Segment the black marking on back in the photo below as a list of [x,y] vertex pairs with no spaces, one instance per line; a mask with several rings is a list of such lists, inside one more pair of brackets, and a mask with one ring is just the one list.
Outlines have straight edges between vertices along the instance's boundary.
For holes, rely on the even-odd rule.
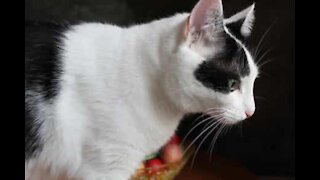
[[25,25],[25,91],[34,92],[25,94],[25,158],[26,160],[32,157],[41,150],[43,144],[39,141],[38,132],[41,127],[41,124],[35,118],[37,110],[34,107],[39,99],[31,96],[36,95],[40,95],[43,101],[48,102],[54,98],[59,90],[59,80],[61,73],[61,62],[59,58],[59,39],[64,31],[65,31],[68,26],[51,23],[46,23],[26,22]]
[[58,89],[58,82],[61,72],[59,56],[59,38],[63,35],[61,34],[67,27],[56,24],[48,23],[26,23],[25,38],[25,73],[26,83],[27,89],[31,89],[42,94],[46,99],[50,99],[55,96]]
[[25,160],[27,160],[33,157],[37,152],[41,151],[42,145],[42,144],[39,139],[38,134],[40,126],[40,124],[38,123],[36,123],[35,118],[31,112],[30,107],[31,106],[26,104],[25,111]]
[[224,93],[229,93],[228,83],[229,79],[234,79],[240,81],[240,78],[249,75],[250,71],[249,66],[244,49],[231,37],[226,33],[223,34],[224,44],[225,42],[224,50],[220,53],[216,55],[211,59],[206,60],[202,63],[199,66],[194,73],[197,80],[198,80],[205,86],[214,90]]

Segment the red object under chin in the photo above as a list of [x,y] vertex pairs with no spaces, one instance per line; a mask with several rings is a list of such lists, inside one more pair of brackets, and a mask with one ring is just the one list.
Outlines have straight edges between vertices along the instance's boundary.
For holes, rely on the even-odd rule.
[[176,163],[181,161],[183,157],[183,154],[181,149],[179,145],[175,144],[168,144],[163,148],[161,157],[165,164],[166,163]]
[[175,135],[173,135],[169,141],[168,144],[178,144],[176,145],[180,144],[181,140],[179,136]]

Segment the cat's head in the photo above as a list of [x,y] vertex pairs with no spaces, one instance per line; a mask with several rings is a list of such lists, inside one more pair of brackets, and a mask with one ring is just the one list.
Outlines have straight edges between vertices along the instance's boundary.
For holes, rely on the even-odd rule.
[[174,77],[169,82],[171,89],[169,93],[172,99],[187,112],[208,112],[208,114],[216,117],[226,123],[232,124],[240,121],[252,116],[255,110],[255,105],[253,92],[254,86],[254,82],[258,74],[258,69],[254,61],[250,51],[246,48],[245,42],[250,35],[254,19],[254,4],[243,10],[228,18],[224,18],[222,4],[221,0],[200,0],[193,9],[185,23],[184,29],[182,33],[184,38],[180,45],[175,62]]

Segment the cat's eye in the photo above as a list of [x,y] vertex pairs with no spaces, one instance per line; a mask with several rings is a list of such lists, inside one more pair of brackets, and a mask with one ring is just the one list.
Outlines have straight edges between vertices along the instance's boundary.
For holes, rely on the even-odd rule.
[[237,80],[233,79],[229,79],[228,82],[228,87],[231,93],[232,92],[236,90],[239,90],[240,88],[240,82]]

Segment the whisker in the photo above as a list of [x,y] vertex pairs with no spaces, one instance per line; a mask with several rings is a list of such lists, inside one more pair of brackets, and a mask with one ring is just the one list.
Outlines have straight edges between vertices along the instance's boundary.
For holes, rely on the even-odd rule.
[[209,150],[210,150],[209,154],[210,158],[209,156],[210,162],[212,159],[212,155],[214,147],[215,144],[218,137],[222,130],[226,125],[227,124],[223,123],[218,130],[213,139],[213,140],[210,145]]
[[215,117],[211,116],[203,120],[198,123],[193,127],[191,128],[193,129],[189,130],[190,131],[186,134],[181,142],[181,144],[185,144],[184,143],[186,139],[194,129],[205,122],[210,120],[214,118]]
[[262,54],[256,61],[256,63],[259,67],[259,63],[262,61],[260,60],[264,60],[262,59],[268,55],[268,53],[272,52],[275,48],[271,48],[269,49]]
[[[210,122],[208,122],[202,129],[200,132],[206,128],[206,126],[207,128],[209,124],[210,126]],[[214,121],[211,123],[219,124],[217,123],[221,123],[217,120],[211,119]],[[217,119],[221,119],[223,117],[217,117]]]
[[[221,119],[223,117],[219,116],[223,114],[221,113],[222,114],[218,114],[214,117],[213,121],[215,118],[216,120],[213,122],[219,122],[217,119]],[[209,125],[211,123],[207,123],[202,129],[201,131]]]
[[[216,110],[218,111],[211,111],[206,113],[208,114],[204,114],[197,118],[192,124],[192,126],[195,122],[196,121],[197,121],[201,118],[199,117],[203,117],[205,115],[211,115],[207,118],[202,120],[190,130],[189,131],[185,136],[182,141],[182,145],[186,139],[191,132],[197,127],[206,121],[210,120],[210,118],[215,118],[220,116],[223,112],[221,111]],[[213,114],[215,113],[220,113],[218,114]]]
[[260,69],[259,70],[259,74],[265,75],[269,77],[273,77],[271,75],[265,72]]
[[184,151],[183,153],[185,156],[185,154],[197,140],[207,131],[213,126],[215,125],[213,124],[208,127],[197,136],[187,147]]
[[193,121],[191,125],[192,125],[197,121],[203,117],[207,115],[210,115],[211,113],[212,111],[212,113],[216,112],[220,112],[224,110],[221,108],[213,109],[215,108],[210,108],[204,112],[203,113],[203,114],[198,117]]
[[258,64],[259,68],[260,68],[266,64],[271,62],[275,60],[275,58],[270,58],[272,59],[269,59],[265,61],[259,65]]
[[267,34],[268,34],[275,23],[278,19],[275,19],[269,27],[264,33],[260,39],[257,46],[256,51],[254,52],[254,56],[255,58],[258,52],[259,47],[260,48],[262,42],[265,38]]
[[[196,156],[202,145],[210,134],[216,129],[214,127],[215,127],[219,125],[220,124],[215,124],[217,125],[213,127],[211,131],[208,133],[207,134],[203,139],[199,145],[198,146],[198,147],[195,152],[193,156],[192,163],[191,162],[191,167],[193,167]],[[211,123],[214,124],[214,123],[215,122]]]
[[231,130],[231,129],[233,125],[231,124],[228,125],[226,122],[225,128],[222,130],[220,137],[226,135],[229,130]]

